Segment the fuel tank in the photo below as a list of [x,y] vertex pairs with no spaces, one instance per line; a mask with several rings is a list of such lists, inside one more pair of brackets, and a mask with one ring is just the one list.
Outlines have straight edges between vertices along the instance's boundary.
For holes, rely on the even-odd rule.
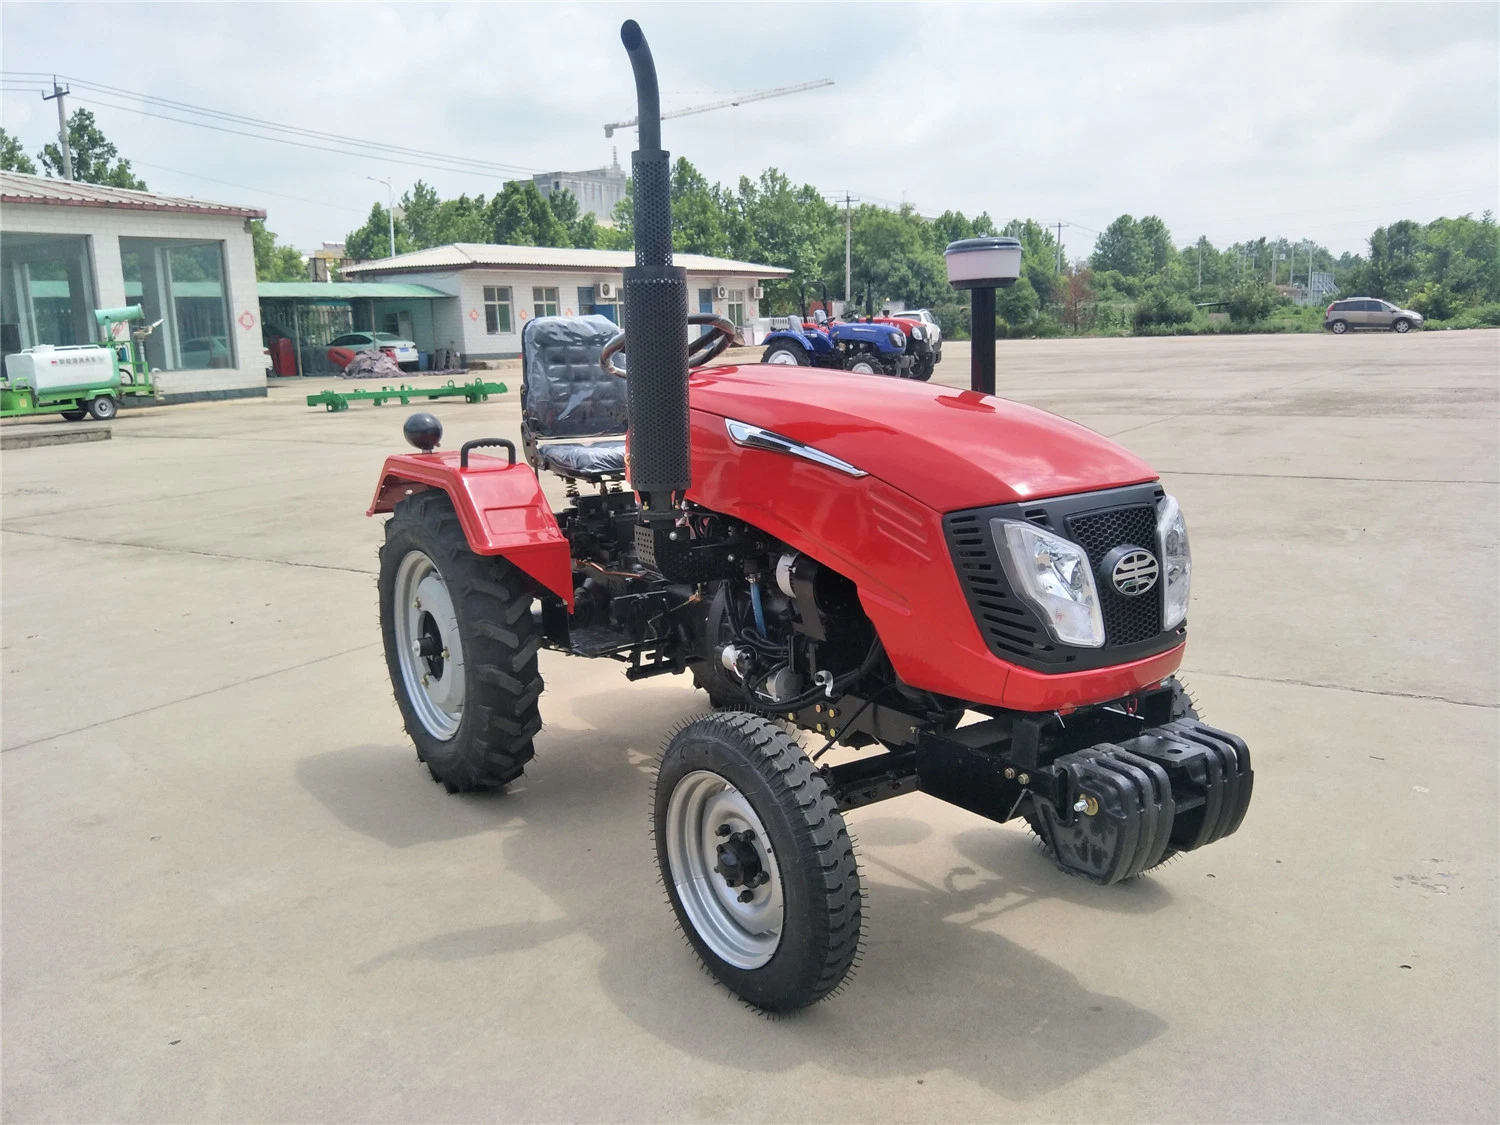
[[917,382],[805,367],[760,364],[697,369],[689,383],[692,409],[766,428],[847,462],[939,513],[987,505],[1019,502],[1152,481],[1158,475],[1142,460],[1089,429],[1045,411],[974,392]]

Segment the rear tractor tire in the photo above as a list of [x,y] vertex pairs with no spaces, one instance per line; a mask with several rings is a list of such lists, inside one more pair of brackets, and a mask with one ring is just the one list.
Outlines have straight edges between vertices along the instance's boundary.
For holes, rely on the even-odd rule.
[[863,895],[853,850],[843,819],[821,776],[787,731],[766,718],[743,712],[724,712],[691,720],[670,737],[662,751],[653,796],[653,819],[658,865],[677,923],[703,964],[725,987],[751,1005],[768,1012],[787,1012],[815,1003],[836,990],[850,976],[859,950]]
[[386,538],[380,553],[379,606],[386,660],[405,728],[434,780],[454,793],[496,789],[518,778],[534,753],[533,738],[542,725],[537,703],[544,686],[536,663],[541,637],[532,614],[533,594],[526,578],[504,559],[478,556],[471,551],[447,494],[429,489],[399,502],[386,526]]

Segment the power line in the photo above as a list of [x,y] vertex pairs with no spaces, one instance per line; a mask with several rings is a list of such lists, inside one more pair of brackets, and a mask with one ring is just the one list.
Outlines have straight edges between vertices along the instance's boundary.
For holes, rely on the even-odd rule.
[[236,188],[259,195],[267,195],[362,215],[366,213],[363,210],[325,201],[321,201],[220,179],[144,161],[131,161],[132,166],[151,168],[176,174]]
[[[446,165],[465,165],[476,171],[529,174],[541,170],[532,167],[487,160],[369,140],[279,123],[264,119],[142,93],[74,77],[70,82],[82,89],[109,96],[133,100],[156,109],[208,118],[261,131],[247,135],[283,143],[296,143],[286,137],[264,136],[266,131],[341,145],[373,150],[377,153],[439,161]],[[96,104],[206,128],[215,128],[206,122],[168,116],[137,107],[91,97]],[[31,72],[2,72],[10,80],[30,78]],[[236,132],[219,126],[219,131]],[[301,147],[320,147],[303,143]]]
[[278,137],[215,125],[205,121],[195,121],[166,115],[135,107],[104,101],[95,96],[82,98],[75,95],[75,100],[134,113],[149,117],[223,133],[295,146],[301,148],[432,170],[454,172],[484,177],[492,180],[505,173],[449,165],[433,160],[416,161],[378,152],[361,152],[282,137]]

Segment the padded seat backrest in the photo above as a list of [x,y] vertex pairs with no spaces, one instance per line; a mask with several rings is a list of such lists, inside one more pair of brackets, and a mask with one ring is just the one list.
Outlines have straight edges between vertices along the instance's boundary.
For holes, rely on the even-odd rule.
[[574,438],[624,434],[628,427],[626,380],[607,374],[599,364],[603,347],[622,330],[605,316],[590,316],[540,317],[529,320],[522,330],[522,393],[523,423],[538,438]]

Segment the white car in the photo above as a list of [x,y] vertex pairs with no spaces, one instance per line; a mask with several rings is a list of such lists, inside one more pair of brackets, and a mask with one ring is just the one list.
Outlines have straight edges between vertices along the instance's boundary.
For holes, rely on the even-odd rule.
[[924,309],[912,309],[903,311],[894,315],[906,318],[921,320],[927,331],[928,338],[932,346],[936,359],[941,360],[942,331],[939,323],[930,310]]
[[420,357],[415,343],[385,332],[352,332],[337,337],[328,344],[328,355],[331,362],[341,369],[346,366],[356,352],[374,350],[383,352],[396,362],[403,371],[411,372],[419,369]]

